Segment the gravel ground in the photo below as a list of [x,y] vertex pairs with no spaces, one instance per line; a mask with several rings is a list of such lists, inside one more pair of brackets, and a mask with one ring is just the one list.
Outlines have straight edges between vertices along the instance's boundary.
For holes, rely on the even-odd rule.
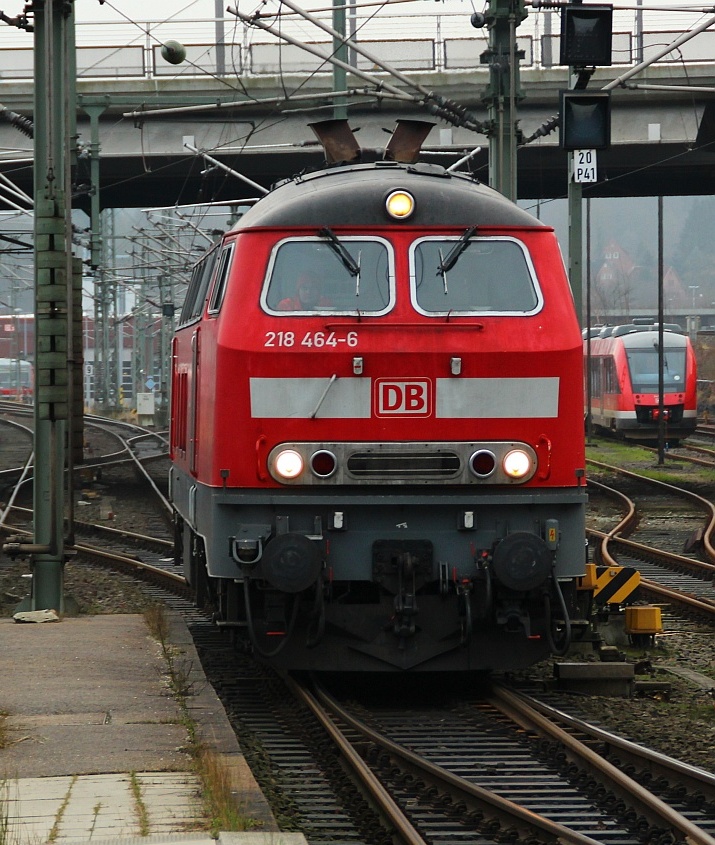
[[[97,566],[71,561],[65,567],[64,593],[66,601],[70,599],[76,602],[79,614],[128,613],[142,613],[152,602],[135,581],[127,576],[109,571]],[[0,559],[0,617],[11,617],[15,612],[19,602],[31,593],[30,566],[24,561],[11,561],[3,555]]]
[[[77,469],[75,519],[100,522],[111,527],[141,532],[152,509],[148,503],[150,492],[137,501],[138,487],[134,470],[130,467],[103,467],[99,473],[94,469]],[[70,559],[64,568],[64,596],[75,603],[79,613],[89,614],[112,613],[142,613],[151,602],[137,583],[129,577],[97,566]],[[8,617],[13,615],[19,602],[30,594],[31,584],[29,562],[20,560],[12,561],[0,552],[0,616]],[[86,458],[90,463],[94,454],[101,455],[118,450],[117,440],[100,429],[88,427],[86,431]],[[7,436],[0,443],[0,457],[6,466],[18,464],[23,446],[23,439]],[[24,507],[32,507],[30,491],[26,491],[15,503]],[[160,537],[169,538],[170,531],[162,525]],[[164,477],[168,472],[168,459],[164,465]]]
[[[606,728],[638,743],[709,771],[715,774],[715,632],[705,627],[688,624],[679,629],[666,630],[656,641],[652,648],[643,649],[623,648],[623,659],[636,665],[636,681],[653,681],[669,683],[669,690],[638,693],[629,698],[558,693],[558,706],[574,715],[599,724]],[[518,679],[533,679],[546,690],[554,689],[554,663],[550,659],[518,675]],[[702,683],[696,684],[668,671],[668,667],[688,669],[703,675]],[[570,656],[562,659],[576,662],[596,662],[599,658],[595,653]]]
[[[624,658],[637,666],[637,680],[669,682],[671,691],[639,695],[630,699],[572,696],[574,707],[586,718],[601,721],[604,726],[640,743],[715,773],[715,631],[711,627],[672,618],[663,608],[664,631],[649,650],[624,647]],[[625,467],[635,472],[657,470],[659,479],[687,488],[711,501],[715,501],[715,479],[711,469],[686,463],[667,461],[664,467],[656,467],[655,456],[639,454],[630,459],[621,443],[601,439],[590,453],[595,459]],[[590,493],[589,526],[606,530],[613,525],[616,511],[607,498],[594,492]],[[624,485],[622,480],[590,467],[588,476],[621,489]],[[703,679],[698,683],[686,680],[668,671],[666,667],[683,668],[702,674]],[[529,673],[532,677],[553,677],[553,664],[547,665],[536,667]],[[597,661],[596,654],[587,657]]]

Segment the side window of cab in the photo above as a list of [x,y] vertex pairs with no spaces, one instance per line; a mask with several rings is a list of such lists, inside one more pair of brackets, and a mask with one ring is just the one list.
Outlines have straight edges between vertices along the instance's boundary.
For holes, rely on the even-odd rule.
[[209,315],[216,315],[220,310],[225,295],[227,283],[229,277],[234,249],[233,241],[222,249],[218,259],[218,265],[209,302],[208,309]]
[[193,269],[180,317],[179,324],[184,325],[200,317],[204,308],[209,287],[215,268],[217,258],[219,254],[219,246],[215,245],[197,262]]

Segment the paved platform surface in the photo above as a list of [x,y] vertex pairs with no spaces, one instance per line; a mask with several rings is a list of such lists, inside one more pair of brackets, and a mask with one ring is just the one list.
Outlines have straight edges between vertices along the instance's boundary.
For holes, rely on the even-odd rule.
[[[181,709],[168,684],[166,659],[159,643],[151,636],[142,615],[106,615],[64,619],[55,623],[21,624],[0,618],[0,711],[7,714],[5,744],[0,749],[0,818],[6,818],[3,845],[33,845],[55,843],[166,842],[211,843],[202,814],[199,778],[193,771]],[[274,818],[247,765],[218,697],[206,680],[188,630],[178,617],[171,616],[169,638],[173,653],[181,658],[193,694],[187,698],[189,714],[205,744],[215,750],[229,770],[240,813],[256,821],[256,832],[222,834],[224,845],[297,845],[306,841],[300,834],[279,832]]]

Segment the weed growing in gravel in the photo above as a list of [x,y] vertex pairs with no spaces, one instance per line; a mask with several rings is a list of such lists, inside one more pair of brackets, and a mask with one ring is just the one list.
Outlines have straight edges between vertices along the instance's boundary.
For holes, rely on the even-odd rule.
[[211,831],[213,835],[217,835],[219,831],[243,831],[255,828],[257,823],[240,812],[237,805],[229,770],[221,758],[207,748],[200,748],[197,757],[197,769],[202,780],[204,805],[209,808],[209,813],[211,820]]
[[157,604],[151,604],[144,612],[144,619],[150,632],[158,642],[164,647],[168,639],[169,625],[167,617],[163,607]]
[[[657,466],[657,452],[638,445],[603,437],[595,439],[587,446],[586,452],[587,460],[608,464],[639,473],[655,480],[676,485],[713,485],[712,469],[667,458],[665,465]],[[586,475],[597,475],[602,469],[592,465]]]
[[60,827],[63,817],[70,800],[72,790],[79,776],[74,775],[61,804],[57,811],[53,825],[48,835],[48,842],[52,843],[56,841],[59,835]]
[[9,733],[7,722],[9,714],[4,711],[0,711],[0,749],[7,747],[10,744]]
[[243,831],[254,829],[259,823],[240,812],[232,786],[230,770],[219,756],[206,747],[199,737],[198,726],[191,716],[187,704],[187,699],[196,693],[191,678],[191,664],[176,660],[176,652],[169,642],[169,622],[162,605],[153,605],[144,612],[144,619],[150,631],[160,644],[167,667],[170,687],[181,711],[181,721],[187,731],[189,752],[192,758],[195,771],[201,782],[204,812],[208,820],[211,833],[216,836],[219,831]]
[[696,724],[715,726],[715,702],[711,696],[711,691],[690,689],[685,694],[681,693],[670,700],[663,700],[662,704],[670,719],[686,719],[694,723],[693,730],[697,730]]
[[646,449],[617,440],[605,438],[597,438],[587,445],[587,458],[604,463],[608,463],[621,466],[627,463],[646,462],[653,462],[653,453]]
[[138,821],[141,836],[148,836],[150,831],[148,812],[144,801],[140,782],[135,771],[130,772],[130,778],[131,790],[135,801],[134,809]]
[[16,839],[12,830],[12,821],[10,817],[9,801],[10,799],[10,787],[7,779],[3,778],[0,782],[0,845],[11,845]]

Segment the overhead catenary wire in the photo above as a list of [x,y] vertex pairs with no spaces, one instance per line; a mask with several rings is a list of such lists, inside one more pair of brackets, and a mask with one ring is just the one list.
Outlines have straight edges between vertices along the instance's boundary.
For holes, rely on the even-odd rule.
[[199,235],[204,238],[209,244],[213,244],[215,242],[215,238],[214,238],[209,235],[202,229],[187,218],[177,211],[177,215],[180,219],[184,221]]
[[[157,116],[219,110],[262,105],[272,105],[279,106],[288,102],[305,101],[312,101],[324,99],[330,100],[341,97],[374,96],[373,92],[367,89],[352,88],[340,91],[320,92],[308,94],[291,94],[287,96],[280,96],[264,98],[249,98],[221,103],[213,103],[152,109],[144,109],[123,113],[124,118],[143,118],[149,116]],[[380,97],[384,99],[394,99],[405,100],[402,94],[398,97],[390,92],[380,90]],[[312,145],[318,142],[315,141],[304,142]],[[297,42],[297,46],[301,46],[302,42]],[[267,146],[279,146],[277,145],[263,145]]]
[[265,188],[239,172],[231,168],[204,152],[189,143],[185,143],[184,146],[191,151],[201,156],[207,161],[219,168],[232,175],[264,194],[264,195],[270,192]]
[[235,15],[248,25],[255,26],[269,32],[279,38],[317,56],[323,60],[371,82],[379,91],[383,89],[416,103],[421,103],[432,114],[458,126],[463,126],[473,131],[485,133],[488,125],[469,113],[466,108],[446,98],[436,94],[377,57],[358,42],[347,37],[289,0],[282,1],[307,20],[365,58],[397,80],[419,93],[422,97],[407,94],[394,86],[354,66],[340,60],[267,24],[263,23],[257,15],[249,16],[232,7],[227,7],[228,12]]
[[11,197],[16,197],[25,201],[25,198],[19,195],[18,192],[11,189],[0,182],[0,196],[2,196],[3,201],[12,208],[26,215],[32,216],[33,213],[31,209],[28,209],[16,203]]
[[[247,15],[230,6],[226,9],[248,25],[257,27],[320,58],[324,62],[328,62],[347,71],[372,84],[379,90],[384,89],[400,99],[412,102],[419,102],[420,98],[407,93],[385,81],[381,80],[369,73],[340,60],[329,54],[315,47],[278,30],[255,17]],[[346,44],[352,48],[353,43],[345,39]]]
[[476,155],[482,150],[482,146],[478,146],[462,157],[457,161],[448,167],[446,168],[446,172],[453,172],[457,170],[460,166],[468,161]]
[[690,30],[682,34],[669,44],[657,51],[648,59],[641,62],[621,75],[605,85],[600,89],[606,91],[624,85],[624,82],[656,62],[656,61],[709,28],[715,24],[715,15],[705,20]]
[[663,85],[643,83],[627,83],[622,86],[630,90],[652,90],[664,92],[699,93],[715,93],[715,87],[699,86]]
[[[707,6],[688,5],[680,6],[659,6],[624,3],[611,4],[615,11],[629,11],[634,10],[701,14],[715,12],[715,7],[711,5]],[[421,2],[421,0],[371,0],[370,2],[358,3],[348,3],[341,7],[348,11],[376,6],[387,7],[404,3]],[[573,5],[573,0],[527,0],[527,5],[538,10],[558,9]],[[269,15],[274,18],[291,16],[297,13],[292,10],[288,11],[277,10]],[[312,12],[333,12],[334,6],[324,6],[311,9]],[[603,4],[599,2],[594,4],[584,3],[579,4],[584,8],[594,5],[598,6]]]
[[[375,55],[364,47],[361,43],[353,40],[322,21],[310,12],[303,9],[291,0],[281,0],[282,4],[286,6],[309,22],[321,29],[332,37],[339,40],[343,44],[354,50],[376,66],[387,72],[396,79],[411,88],[416,90],[428,99],[434,99],[434,93],[419,83],[413,80]],[[354,70],[354,66],[346,64],[347,70]],[[227,11],[232,11],[230,6]],[[261,18],[257,15],[256,20]]]
[[14,196],[27,202],[30,206],[34,205],[34,199],[21,189],[4,174],[0,172],[0,180]]
[[149,214],[167,211],[177,212],[177,216],[182,220],[188,222],[188,218],[179,213],[185,209],[212,207],[229,207],[233,205],[244,205],[252,202],[256,202],[258,198],[244,199],[239,200],[225,200],[206,202],[198,201],[194,203],[166,206],[147,207],[140,210],[144,213]]
[[[688,7],[687,9],[674,6],[670,6],[666,7],[656,7],[660,9],[669,9],[675,11],[696,11],[695,7]],[[531,5],[535,8],[546,8],[546,3],[539,3],[538,0],[531,0]],[[629,4],[621,5],[619,4],[616,8],[621,8],[625,9],[630,8],[638,8],[634,5],[627,5]],[[712,12],[714,7],[696,7],[703,12],[708,11]],[[297,95],[296,96],[308,98],[316,96],[323,96],[321,95]],[[557,3],[553,3],[551,7],[556,8],[565,4]],[[19,206],[15,206],[24,214],[28,214],[27,210],[19,208]],[[370,3],[368,4],[354,4],[355,6],[366,5],[383,5],[381,4],[374,4]],[[384,91],[381,91],[381,96],[389,96],[388,92]],[[286,98],[275,98],[276,101],[281,100],[286,100]],[[683,89],[674,87],[670,90],[681,90]],[[697,91],[702,90],[697,88],[687,89]],[[246,105],[250,105],[251,101],[246,100]],[[212,104],[206,107],[208,108],[216,107]],[[290,100],[293,100],[295,97],[291,95]],[[403,0],[397,0],[399,2],[403,2]],[[143,112],[143,114],[147,114],[149,112]],[[583,5],[587,7],[588,3]],[[327,96],[332,96],[332,94],[328,94]],[[204,106],[200,106],[199,108],[204,108]],[[652,8],[650,7],[641,7],[644,8]],[[391,2],[395,2],[395,0],[391,0]],[[298,14],[292,12],[290,14]],[[242,199],[241,202],[245,202]],[[389,7],[390,3],[387,4]],[[404,0],[406,2],[409,0]],[[405,99],[401,97],[400,99]],[[158,109],[157,112],[152,113],[158,113]]]
[[[610,4],[615,11],[654,11],[661,12],[665,11],[683,13],[705,14],[715,12],[715,6],[652,6],[637,4],[617,3],[619,4]],[[570,0],[527,0],[527,4],[538,10],[543,9],[547,10],[552,9],[556,10],[574,5]],[[590,6],[599,6],[603,3],[583,3],[578,5],[580,5],[582,9],[586,9]]]

